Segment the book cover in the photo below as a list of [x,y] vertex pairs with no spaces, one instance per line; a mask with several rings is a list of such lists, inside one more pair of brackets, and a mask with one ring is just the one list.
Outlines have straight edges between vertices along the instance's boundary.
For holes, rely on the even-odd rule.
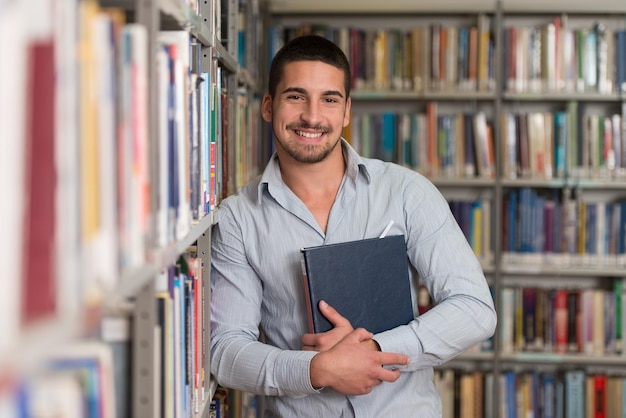
[[362,327],[373,333],[381,332],[409,322],[414,318],[412,304],[405,243],[403,235],[381,237],[306,248],[302,248],[303,277],[307,300],[310,330],[317,333],[329,330],[333,327],[318,309],[319,301],[324,300],[350,321],[354,328]]

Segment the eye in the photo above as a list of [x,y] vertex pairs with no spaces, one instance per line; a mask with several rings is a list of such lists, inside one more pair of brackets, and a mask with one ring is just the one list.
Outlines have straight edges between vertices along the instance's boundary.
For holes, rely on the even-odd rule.
[[332,97],[327,97],[323,100],[327,103],[337,103],[340,102],[336,99]]
[[298,100],[302,100],[303,98],[303,96],[295,94],[294,94],[286,96],[287,101],[288,100],[294,100],[294,101]]

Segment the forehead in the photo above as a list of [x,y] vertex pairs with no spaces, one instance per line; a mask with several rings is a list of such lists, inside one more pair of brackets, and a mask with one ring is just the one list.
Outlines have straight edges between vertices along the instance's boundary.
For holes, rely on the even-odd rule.
[[283,75],[280,84],[283,88],[292,88],[297,87],[309,90],[338,91],[345,96],[344,81],[344,75],[342,70],[334,66],[318,61],[295,61],[286,64],[283,69]]

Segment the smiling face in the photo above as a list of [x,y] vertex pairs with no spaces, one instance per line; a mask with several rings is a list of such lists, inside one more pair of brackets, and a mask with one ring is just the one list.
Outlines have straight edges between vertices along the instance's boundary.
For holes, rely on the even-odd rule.
[[283,66],[282,77],[278,84],[273,99],[269,93],[263,97],[262,113],[265,121],[272,122],[278,155],[286,155],[301,163],[316,163],[325,159],[338,145],[343,129],[349,123],[350,101],[345,90],[344,83],[345,79],[343,71],[336,67],[319,61],[293,61]]

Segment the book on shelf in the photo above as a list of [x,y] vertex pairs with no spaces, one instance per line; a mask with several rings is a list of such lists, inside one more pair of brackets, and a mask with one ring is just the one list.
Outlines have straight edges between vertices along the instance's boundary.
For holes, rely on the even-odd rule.
[[27,76],[27,98],[25,103],[27,111],[25,134],[26,170],[24,186],[25,226],[21,260],[23,275],[21,298],[21,312],[22,324],[29,324],[34,321],[53,316],[57,312],[58,304],[56,291],[57,279],[55,272],[55,242],[56,236],[55,215],[56,211],[55,196],[57,181],[55,166],[55,143],[57,139],[55,133],[55,98],[54,43],[52,38],[45,37],[28,45],[27,53],[30,64]]
[[408,324],[414,317],[412,303],[405,241],[403,235],[397,235],[302,248],[303,277],[308,310],[309,327],[311,332],[324,332],[332,329],[332,325],[321,313],[318,306],[320,301],[324,300],[350,321],[354,328],[362,327],[373,333],[378,333],[402,325]]

